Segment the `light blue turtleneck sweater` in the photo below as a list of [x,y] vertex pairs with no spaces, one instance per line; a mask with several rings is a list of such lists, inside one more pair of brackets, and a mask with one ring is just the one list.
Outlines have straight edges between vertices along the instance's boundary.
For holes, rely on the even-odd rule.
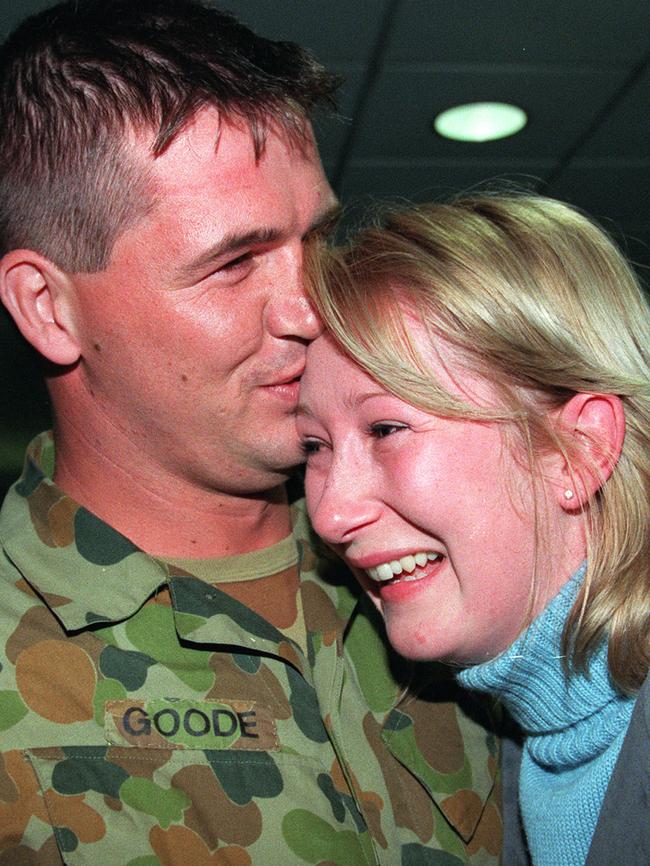
[[495,695],[504,703],[525,734],[519,789],[522,817],[534,866],[582,866],[585,862],[605,793],[631,717],[635,699],[623,695],[612,685],[607,668],[607,644],[603,644],[592,658],[588,676],[577,674],[566,675],[561,656],[561,634],[585,572],[584,564],[541,614],[507,651],[489,662],[459,672],[458,679],[465,687]]

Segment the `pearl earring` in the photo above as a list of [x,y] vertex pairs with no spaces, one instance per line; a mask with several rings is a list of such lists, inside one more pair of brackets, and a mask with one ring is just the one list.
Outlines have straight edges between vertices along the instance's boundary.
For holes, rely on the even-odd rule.
[[566,500],[571,500],[574,496],[574,492],[570,489],[566,489],[564,492],[564,496]]

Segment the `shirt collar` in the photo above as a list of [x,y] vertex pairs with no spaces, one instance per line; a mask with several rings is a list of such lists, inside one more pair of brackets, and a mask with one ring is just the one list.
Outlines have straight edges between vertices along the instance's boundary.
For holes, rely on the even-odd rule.
[[7,494],[0,522],[0,540],[7,556],[68,631],[77,631],[98,622],[111,623],[130,617],[167,578],[165,570],[127,538],[109,526],[58,488],[47,475],[53,465],[53,443],[51,434],[47,433],[37,437],[29,446],[22,476]]

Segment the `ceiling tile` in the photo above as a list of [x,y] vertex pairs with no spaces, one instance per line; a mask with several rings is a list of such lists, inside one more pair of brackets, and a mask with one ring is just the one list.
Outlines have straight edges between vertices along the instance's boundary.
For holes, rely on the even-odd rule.
[[650,156],[650,68],[646,71],[615,105],[579,153],[581,157],[619,157],[646,158]]
[[25,18],[43,9],[52,4],[46,0],[20,0],[20,2],[9,2],[5,1],[0,3],[0,38],[3,39]]
[[650,159],[638,163],[624,162],[618,163],[606,160],[576,160],[557,177],[548,188],[548,194],[576,203],[597,219],[608,219],[620,224],[650,224],[650,200],[648,194],[650,187]]
[[359,199],[369,203],[374,198],[385,198],[417,201],[442,200],[479,186],[484,189],[534,189],[541,178],[547,175],[553,166],[552,162],[540,160],[525,160],[504,162],[490,161],[450,161],[402,160],[398,161],[366,160],[354,160],[347,166],[339,192],[344,205]]
[[375,43],[388,0],[293,0],[231,0],[221,4],[256,31],[269,38],[295,41],[313,51],[322,62],[345,61],[364,62],[368,57]]
[[458,0],[442,4],[424,0],[401,0],[388,53],[392,60],[480,63],[505,62],[588,64],[599,68],[614,64],[636,63],[647,49],[647,35],[650,28],[650,4],[645,0],[509,0]]

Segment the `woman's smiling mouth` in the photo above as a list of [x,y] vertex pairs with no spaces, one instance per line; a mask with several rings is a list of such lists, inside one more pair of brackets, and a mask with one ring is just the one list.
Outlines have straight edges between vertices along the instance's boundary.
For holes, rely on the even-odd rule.
[[418,569],[426,566],[428,562],[438,561],[442,558],[441,554],[430,551],[421,551],[414,554],[410,554],[399,558],[385,562],[365,570],[367,575],[374,581],[381,583],[392,580],[398,577],[406,581],[419,579]]

